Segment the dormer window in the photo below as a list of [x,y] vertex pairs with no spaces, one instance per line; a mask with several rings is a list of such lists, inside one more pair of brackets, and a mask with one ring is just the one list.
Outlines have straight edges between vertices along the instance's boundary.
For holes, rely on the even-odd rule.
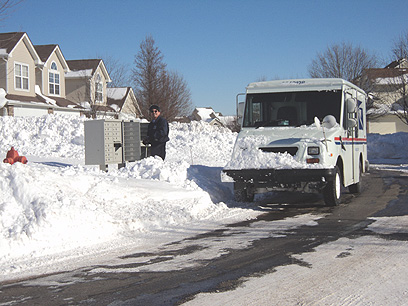
[[95,84],[95,102],[98,103],[103,103],[103,88],[100,75],[98,74],[97,73]]
[[15,63],[15,72],[14,70],[15,76],[15,88],[18,90],[29,90],[29,66],[25,64],[17,63]]
[[60,74],[57,69],[57,66],[55,62],[52,62],[49,73],[49,94],[52,95],[60,95]]

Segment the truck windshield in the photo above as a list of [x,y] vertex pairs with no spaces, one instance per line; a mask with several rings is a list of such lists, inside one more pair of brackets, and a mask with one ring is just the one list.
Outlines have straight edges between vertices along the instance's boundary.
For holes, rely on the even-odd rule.
[[263,93],[247,94],[245,107],[243,127],[260,127],[283,126],[294,126],[309,125],[314,122],[314,117],[318,117],[321,121],[327,115],[333,115],[338,123],[340,122],[340,115],[342,92],[341,90],[333,90],[331,91],[314,91],[294,92],[272,93]]

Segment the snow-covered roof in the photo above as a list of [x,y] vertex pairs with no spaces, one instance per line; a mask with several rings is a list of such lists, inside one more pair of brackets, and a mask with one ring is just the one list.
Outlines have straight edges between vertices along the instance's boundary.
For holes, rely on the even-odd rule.
[[197,114],[199,117],[200,115],[201,120],[205,121],[209,121],[213,119],[211,116],[212,113],[214,117],[216,115],[213,109],[209,107],[205,108],[196,108]]
[[7,50],[4,48],[0,48],[0,57],[7,57],[8,55]]
[[126,87],[121,87],[119,88],[107,88],[107,94],[108,98],[110,98],[116,100],[120,100],[124,98],[127,92],[128,88]]
[[83,69],[85,70],[71,71],[65,73],[65,77],[68,78],[72,78],[87,77],[91,77],[92,75],[92,69]]
[[[79,74],[68,74],[68,78],[81,77],[86,77],[93,76],[96,71],[99,67],[107,82],[111,82],[111,80],[108,72],[103,62],[103,60],[99,59],[83,59],[79,60],[68,60],[67,63],[71,71],[76,71],[80,72],[82,71],[86,71],[86,74],[83,73],[78,75]],[[88,71],[91,70],[90,72]]]
[[247,87],[247,93],[260,93],[270,91],[278,92],[293,91],[316,90],[333,90],[340,89],[345,84],[351,87],[358,89],[355,85],[345,80],[338,78],[313,78],[309,79],[301,79],[279,80],[270,81],[262,82],[258,82],[250,83]]
[[381,85],[388,85],[393,84],[395,85],[400,84],[400,85],[408,83],[408,73],[403,75],[393,77],[377,78],[375,81],[376,84]]

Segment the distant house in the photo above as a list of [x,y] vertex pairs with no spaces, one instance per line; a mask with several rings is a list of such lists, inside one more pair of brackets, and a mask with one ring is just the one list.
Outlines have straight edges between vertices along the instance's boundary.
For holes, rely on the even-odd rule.
[[[44,64],[42,68],[37,67],[36,72],[36,85],[39,86],[41,92],[56,102],[57,105],[64,108],[78,110],[83,113],[85,111],[83,107],[72,101],[66,99],[65,82],[65,73],[69,72],[69,68],[65,59],[58,45],[34,45],[36,50],[41,59]],[[53,110],[58,113],[72,113],[72,111],[63,109]]]
[[119,88],[107,88],[107,102],[108,106],[115,110],[118,113],[131,116],[138,118],[142,117],[141,111],[133,91],[132,87],[123,87]]
[[65,95],[65,90],[63,82],[65,72],[69,70],[66,62],[58,46],[59,45],[39,46],[34,46],[28,36],[25,32],[14,32],[10,33],[0,33],[0,71],[0,115],[17,116],[36,116],[51,113],[66,113],[82,115],[86,110],[74,102],[67,99]]
[[90,107],[93,117],[100,116],[116,117],[116,110],[108,105],[107,90],[107,83],[111,82],[108,72],[102,60],[100,59],[83,59],[81,60],[69,60],[67,61],[70,71],[65,74],[66,90],[67,98],[85,107]]
[[219,117],[223,115],[221,113],[217,113],[210,107],[205,107],[203,108],[195,108],[191,116],[191,119],[197,121],[203,121],[208,123],[211,125],[220,126],[225,127],[224,123],[221,121]]
[[364,70],[361,77],[355,83],[368,93],[370,107],[367,112],[368,118],[368,132],[373,133],[388,134],[403,131],[408,133],[408,125],[401,121],[396,114],[401,108],[403,96],[402,91],[408,92],[408,63],[407,59],[401,59],[391,63],[383,68],[373,68]]

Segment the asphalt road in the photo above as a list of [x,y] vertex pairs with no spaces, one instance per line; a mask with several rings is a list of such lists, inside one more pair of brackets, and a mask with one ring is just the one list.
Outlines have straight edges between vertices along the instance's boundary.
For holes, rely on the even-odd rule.
[[[325,207],[322,198],[318,195],[307,195],[296,193],[277,193],[256,202],[266,213],[256,219],[232,225],[188,239],[191,243],[181,248],[182,241],[161,247],[157,253],[127,254],[117,260],[114,265],[82,268],[77,270],[10,282],[0,284],[0,305],[177,305],[192,298],[196,294],[202,292],[229,291],[239,285],[242,277],[259,275],[272,272],[276,267],[289,264],[306,264],[302,262],[295,262],[291,255],[310,251],[321,244],[336,240],[342,237],[356,237],[364,235],[382,236],[364,229],[373,221],[366,219],[371,216],[399,216],[408,214],[408,177],[398,172],[373,170],[364,177],[362,194],[356,196],[345,192],[341,205],[334,207]],[[284,236],[274,236],[256,239],[241,249],[233,249],[218,257],[210,259],[197,259],[198,265],[191,264],[176,270],[152,271],[147,268],[151,265],[166,262],[187,254],[194,258],[194,254],[205,249],[209,241],[233,238],[234,233],[233,229],[252,231],[257,222],[270,222],[303,214],[314,214],[323,215],[316,226],[302,226],[291,231]],[[407,240],[406,235],[396,235],[387,239]],[[145,262],[136,259],[151,258]]]

